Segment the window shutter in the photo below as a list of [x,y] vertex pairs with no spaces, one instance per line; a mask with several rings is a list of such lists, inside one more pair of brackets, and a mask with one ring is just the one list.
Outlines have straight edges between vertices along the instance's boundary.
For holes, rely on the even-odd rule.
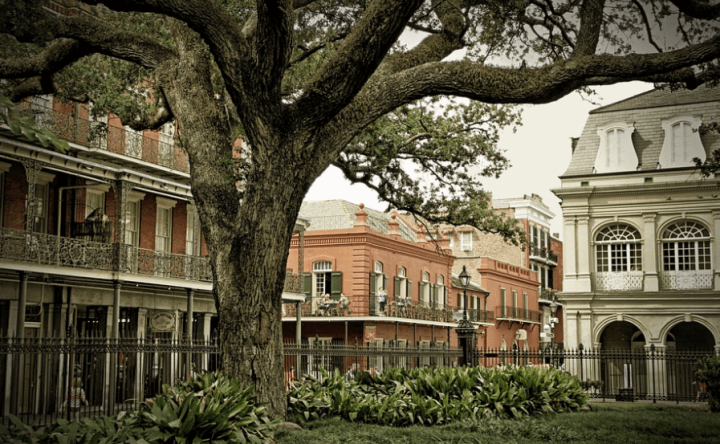
[[424,294],[425,296],[424,290],[426,283],[423,281],[419,281],[418,284],[418,301],[422,303],[423,301],[424,303]]
[[377,282],[377,275],[374,273],[370,273],[369,282],[369,311],[370,315],[376,315],[377,293],[376,294]]
[[506,309],[506,291],[505,289],[501,289],[501,295],[500,293],[501,299],[500,303],[501,307],[500,309],[501,313],[501,317],[505,317]]
[[305,301],[307,302],[311,300],[312,288],[312,274],[310,273],[301,273],[301,274],[303,281],[303,291],[305,295]]
[[441,287],[443,288],[444,295],[443,296],[443,304],[445,305],[449,305],[448,292],[448,287],[446,286]]
[[338,271],[331,272],[331,298],[334,300],[339,300],[342,289],[342,272]]
[[432,305],[436,305],[437,295],[436,289],[434,284],[430,283],[430,302]]
[[410,279],[406,279],[406,298],[409,300],[413,299],[412,298],[412,288],[411,281]]
[[460,309],[462,309],[463,295],[462,293],[457,293],[457,301],[456,306]]
[[388,287],[388,276],[385,274],[382,275],[383,283],[383,287],[387,293]]
[[401,278],[395,275],[394,280],[394,296],[396,300],[400,297],[401,293]]
[[550,269],[548,273],[547,284],[547,288],[553,289],[554,287],[554,269]]

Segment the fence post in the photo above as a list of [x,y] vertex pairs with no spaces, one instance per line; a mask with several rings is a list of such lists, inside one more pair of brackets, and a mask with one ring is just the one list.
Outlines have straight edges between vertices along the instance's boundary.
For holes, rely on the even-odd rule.
[[656,394],[655,361],[655,345],[651,344],[650,348],[651,356],[651,367],[652,371],[653,389],[653,403],[656,403]]
[[584,347],[582,343],[580,343],[578,347],[579,352],[580,376],[580,381],[584,381],[583,362],[583,353]]

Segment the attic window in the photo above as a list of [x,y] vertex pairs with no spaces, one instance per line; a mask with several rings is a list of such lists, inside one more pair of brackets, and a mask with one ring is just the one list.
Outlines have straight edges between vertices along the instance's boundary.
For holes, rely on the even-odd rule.
[[700,158],[703,162],[706,158],[706,154],[701,141],[698,129],[702,122],[701,117],[689,116],[680,116],[662,121],[662,127],[665,132],[665,136],[662,150],[659,160],[659,164],[666,168],[671,167],[681,167],[694,166],[693,158]]
[[631,136],[634,131],[634,125],[622,122],[616,122],[598,129],[597,132],[600,138],[600,145],[597,154],[593,170],[597,173],[605,173],[635,170],[638,164],[638,158],[633,145]]

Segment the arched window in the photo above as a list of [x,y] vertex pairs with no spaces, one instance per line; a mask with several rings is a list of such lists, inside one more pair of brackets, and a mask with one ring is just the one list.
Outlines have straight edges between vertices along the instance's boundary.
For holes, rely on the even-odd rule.
[[684,271],[707,270],[711,270],[711,258],[710,237],[708,229],[702,225],[698,223],[690,221],[683,221],[669,226],[663,233],[662,239],[663,245],[663,271]]
[[642,247],[640,233],[634,227],[624,224],[612,224],[600,231],[596,237],[596,267],[598,272],[615,272],[638,271],[642,269],[642,256],[641,258]]

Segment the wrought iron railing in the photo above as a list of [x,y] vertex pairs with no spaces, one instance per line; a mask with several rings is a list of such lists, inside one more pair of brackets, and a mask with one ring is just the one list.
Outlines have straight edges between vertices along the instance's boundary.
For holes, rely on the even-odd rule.
[[558,255],[547,249],[535,246],[530,247],[530,259],[543,261],[547,259],[547,261],[557,264],[558,262]]
[[696,271],[665,271],[660,273],[660,281],[663,290],[705,290],[713,288],[713,270],[698,270]]
[[497,319],[539,323],[542,321],[542,311],[528,309],[523,307],[511,306],[497,306],[495,314]]
[[595,291],[634,291],[643,289],[643,271],[629,271],[625,272],[598,272],[594,273]]
[[[0,259],[54,266],[125,272],[129,273],[201,281],[212,281],[209,259],[204,257],[165,253],[123,245],[98,242],[30,232],[7,228],[0,228]],[[121,270],[118,265],[122,254],[124,265]]]
[[24,115],[34,118],[39,127],[49,129],[59,137],[70,142],[93,149],[105,150],[135,158],[183,172],[189,172],[188,156],[180,147],[147,137],[133,131],[127,131],[123,128],[108,125],[104,123],[81,118],[75,115],[36,105],[26,102],[17,105],[17,109]]
[[[318,298],[313,301],[308,301],[301,304],[301,314],[302,318],[353,317],[365,317],[369,316],[403,318],[424,321],[446,322],[451,323],[459,321],[463,316],[464,312],[462,307],[413,301],[409,304],[398,301],[390,301],[382,312],[378,310],[374,312],[366,307],[362,308],[356,307],[351,303],[345,308],[337,301],[324,302]],[[485,310],[468,309],[467,314],[468,318],[471,322],[484,323],[494,323],[494,312]],[[297,314],[296,304],[285,304],[282,316],[295,318]]]

